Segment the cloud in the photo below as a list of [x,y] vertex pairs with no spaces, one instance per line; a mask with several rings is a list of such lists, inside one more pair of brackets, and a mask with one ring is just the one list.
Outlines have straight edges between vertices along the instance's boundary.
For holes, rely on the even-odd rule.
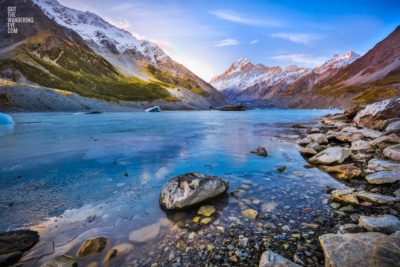
[[217,42],[214,46],[216,47],[233,46],[241,44],[239,43],[241,42],[237,40],[232,38],[227,38],[229,39],[225,39]]
[[266,26],[275,27],[280,25],[281,24],[277,21],[273,20],[264,20],[249,18],[241,15],[233,11],[229,10],[218,10],[214,11],[210,11],[209,13],[221,19],[241,24],[257,26]]
[[254,39],[250,41],[250,44],[253,45],[258,43],[260,41],[258,39]]
[[114,26],[115,26],[121,29],[128,30],[131,24],[126,20],[122,19],[123,20],[114,20],[108,17],[105,17],[105,19],[106,21]]
[[315,40],[317,40],[321,38],[320,36],[314,34],[302,33],[292,33],[283,32],[279,33],[276,33],[269,35],[274,38],[279,38],[287,40],[295,43],[308,44]]
[[327,60],[327,58],[325,57],[316,57],[311,55],[303,54],[280,54],[282,55],[277,55],[270,58],[279,61],[305,65],[310,66],[315,66],[321,64]]

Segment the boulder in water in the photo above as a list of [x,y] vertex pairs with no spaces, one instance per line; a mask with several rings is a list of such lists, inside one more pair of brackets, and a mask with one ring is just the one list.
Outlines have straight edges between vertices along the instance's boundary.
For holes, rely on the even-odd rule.
[[0,125],[5,125],[14,124],[14,121],[11,116],[3,113],[0,113]]
[[229,184],[216,176],[210,176],[202,173],[192,172],[194,173],[189,173],[175,177],[168,181],[164,186],[160,195],[159,202],[162,208],[170,210],[186,208],[187,207],[202,203],[206,200],[213,198],[225,192],[228,188]]
[[161,108],[158,106],[154,106],[152,107],[151,107],[145,110],[147,112],[161,112]]

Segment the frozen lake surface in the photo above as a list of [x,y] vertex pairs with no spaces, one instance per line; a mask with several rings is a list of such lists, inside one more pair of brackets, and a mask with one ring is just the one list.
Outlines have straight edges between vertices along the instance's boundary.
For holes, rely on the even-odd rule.
[[[215,204],[218,211],[218,221],[222,226],[230,227],[223,219],[232,216],[240,217],[240,201],[262,213],[262,205],[271,207],[268,212],[274,213],[276,223],[288,223],[291,213],[296,219],[292,226],[308,220],[306,216],[299,218],[298,211],[308,207],[317,207],[322,212],[330,207],[322,203],[326,196],[323,187],[336,182],[330,176],[315,169],[307,169],[303,167],[306,163],[299,153],[294,140],[301,130],[289,128],[292,123],[315,123],[316,118],[334,111],[324,110],[252,110],[244,112],[230,112],[208,111],[201,112],[121,113],[86,114],[78,113],[11,113],[16,125],[0,126],[0,231],[31,227],[41,232],[41,242],[24,258],[42,261],[51,256],[67,253],[74,254],[81,243],[88,237],[102,235],[110,239],[112,244],[127,242],[129,232],[167,217],[173,224],[182,217],[194,218],[190,210],[180,217],[175,214],[167,214],[158,207],[158,197],[163,185],[168,179],[181,174],[194,171],[220,176],[230,183],[229,193],[241,188],[247,189],[245,194],[237,198],[230,196]],[[249,153],[259,145],[267,148],[269,156],[265,158]],[[150,251],[161,243],[139,244],[134,251]],[[138,256],[133,255],[120,259],[119,264],[124,265],[136,260]],[[284,165],[288,168],[282,174],[275,169]],[[159,242],[168,237],[168,233],[159,234]],[[49,243],[54,243],[55,250],[48,248]]]

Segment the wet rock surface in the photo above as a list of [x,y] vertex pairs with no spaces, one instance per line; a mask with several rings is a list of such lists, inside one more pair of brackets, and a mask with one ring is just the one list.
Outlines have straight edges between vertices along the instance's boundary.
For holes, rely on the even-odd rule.
[[397,266],[400,259],[400,239],[395,237],[379,233],[351,233],[347,234],[325,234],[320,237],[320,243],[325,255],[325,266],[346,266],[353,267],[376,266],[386,267],[393,266]]
[[218,196],[224,193],[228,188],[228,183],[215,176],[211,176],[200,173],[188,173],[174,178],[168,181],[161,192],[159,201],[161,206],[166,209],[180,209],[199,204],[204,201]]
[[252,151],[250,152],[252,153],[262,157],[267,157],[268,155],[268,154],[267,150],[263,147],[258,147]]
[[18,261],[22,256],[24,252],[32,248],[39,240],[39,236],[37,232],[29,230],[19,230],[15,231],[0,233],[0,266],[7,266],[12,264]]
[[96,238],[92,238],[85,240],[85,241],[82,245],[77,253],[78,258],[79,257],[84,257],[92,255],[98,253],[102,252],[107,245],[108,241],[108,239],[104,237],[94,237]]
[[396,216],[390,215],[384,215],[382,216],[360,216],[359,221],[359,225],[371,232],[381,232],[389,234],[395,233],[395,232],[400,230],[400,221]]

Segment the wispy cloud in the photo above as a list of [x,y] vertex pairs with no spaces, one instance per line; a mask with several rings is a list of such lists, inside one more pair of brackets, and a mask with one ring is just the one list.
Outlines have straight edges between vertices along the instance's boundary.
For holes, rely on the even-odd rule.
[[123,3],[122,3],[115,5],[111,8],[111,11],[115,11],[116,12],[125,10],[130,9],[132,9],[136,7],[137,6],[130,2],[125,2]]
[[310,66],[315,66],[321,64],[327,60],[327,58],[326,57],[322,57],[305,54],[283,54],[279,55],[273,56],[270,58],[279,61],[297,64],[300,64]]
[[266,26],[275,27],[280,25],[281,24],[277,21],[273,20],[257,19],[247,17],[230,10],[217,10],[213,11],[210,11],[209,13],[221,19],[241,24],[257,26]]
[[260,41],[258,39],[254,39],[250,41],[250,44],[253,45],[258,43]]
[[225,39],[217,42],[214,46],[217,47],[232,46],[239,45],[240,43],[240,41],[232,38],[227,38],[229,39]]
[[303,33],[294,33],[283,32],[279,33],[276,33],[269,35],[274,38],[279,38],[287,40],[295,43],[308,44],[316,40],[321,39],[321,36],[315,34]]
[[108,17],[105,17],[105,20],[111,24],[119,28],[126,30],[128,30],[131,24],[130,25],[129,21],[123,19],[121,20],[114,20]]

